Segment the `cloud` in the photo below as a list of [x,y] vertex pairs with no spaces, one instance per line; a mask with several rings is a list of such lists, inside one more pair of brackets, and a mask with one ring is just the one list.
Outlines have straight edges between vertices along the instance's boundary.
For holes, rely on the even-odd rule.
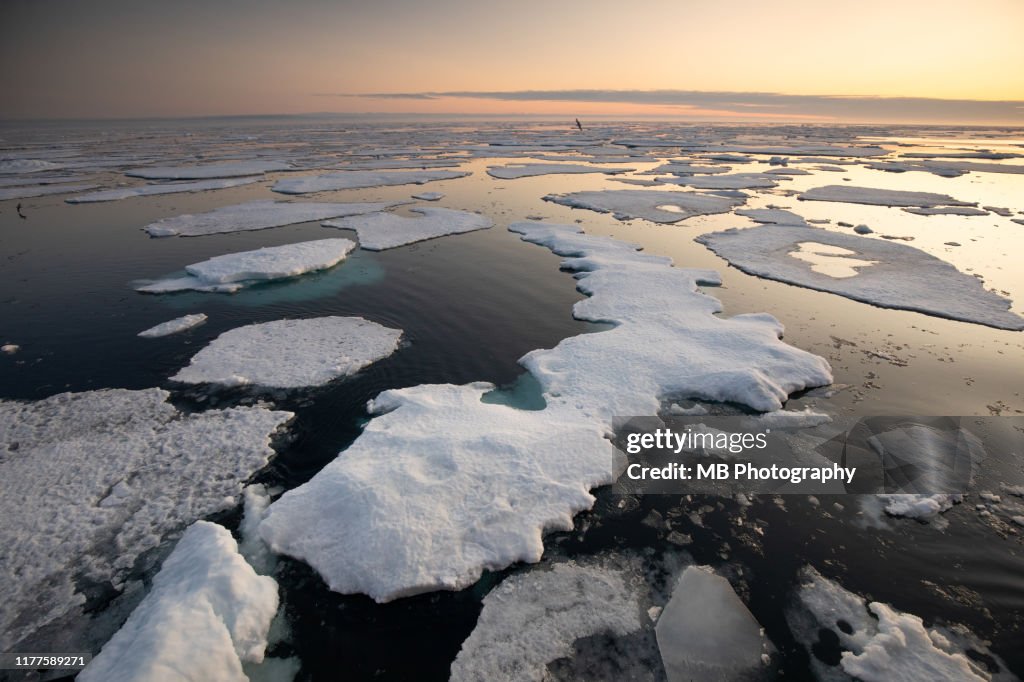
[[838,120],[956,121],[963,123],[999,121],[1024,125],[1024,100],[1003,100],[999,101],[913,97],[892,97],[795,95],[766,92],[727,92],[676,90],[625,90],[581,89],[577,90],[463,91],[343,94],[336,96],[383,99],[430,100],[446,98],[491,100],[521,102],[574,102],[691,107],[703,110],[719,110],[739,115],[760,111],[776,117],[825,117]]

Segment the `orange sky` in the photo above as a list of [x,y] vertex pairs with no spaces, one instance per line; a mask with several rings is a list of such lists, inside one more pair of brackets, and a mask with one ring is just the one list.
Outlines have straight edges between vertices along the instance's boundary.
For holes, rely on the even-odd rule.
[[[0,4],[0,85],[4,89],[0,117],[157,116],[335,111],[368,112],[688,114],[703,118],[771,117],[771,107],[680,107],[619,102],[497,100],[487,97],[428,99],[361,99],[338,94],[560,90],[665,90],[745,92],[1024,101],[1024,2],[1017,0],[861,0],[853,3],[822,0],[735,0],[725,4],[680,0],[575,0],[502,3],[468,0],[337,2],[325,0],[236,0],[160,2],[137,0],[84,0],[58,3],[4,0]],[[815,120],[822,115],[811,106],[781,109],[780,118]],[[991,118],[1024,124],[1024,109],[1011,105]]]

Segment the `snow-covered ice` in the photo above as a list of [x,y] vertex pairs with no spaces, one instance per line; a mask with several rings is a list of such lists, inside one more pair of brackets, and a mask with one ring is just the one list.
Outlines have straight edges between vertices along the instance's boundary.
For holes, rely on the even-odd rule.
[[419,207],[409,209],[422,217],[408,218],[392,213],[381,212],[355,217],[350,217],[324,222],[323,226],[357,231],[360,248],[378,251],[439,237],[490,228],[494,224],[491,218],[472,212],[436,207]]
[[303,274],[333,267],[344,260],[356,246],[355,242],[342,238],[302,242],[218,256],[184,267],[188,275],[169,278],[137,286],[135,290],[146,293],[165,293],[189,290],[208,292],[233,292],[256,283],[297,277]]
[[670,600],[661,613],[656,626],[657,639],[669,682],[687,682],[691,680],[720,680],[745,679],[762,667],[762,655],[767,654],[769,645],[761,630],[761,626],[736,594],[727,580],[707,568],[690,566],[685,569],[674,590]]
[[236,542],[224,527],[199,520],[187,529],[153,580],[152,589],[101,651],[76,678],[82,682],[134,682],[144,680],[167,682],[248,682],[241,663],[262,661],[267,644],[267,634],[278,605],[277,584],[272,578],[258,575],[239,553]]
[[398,170],[394,171],[344,171],[328,174],[278,180],[272,188],[273,191],[286,194],[302,194],[318,192],[410,184],[423,184],[434,181],[447,180],[469,176],[469,172],[442,170]]
[[261,181],[263,176],[206,180],[192,182],[151,184],[134,187],[118,188],[68,198],[64,201],[71,204],[101,202],[121,200],[126,198],[189,192],[197,192],[241,186]]
[[727,212],[742,204],[742,200],[693,192],[677,191],[633,190],[632,189],[576,192],[562,195],[546,195],[543,200],[575,208],[582,208],[604,213],[611,212],[619,221],[640,218],[657,223],[675,223],[694,216]]
[[259,530],[274,550],[306,561],[339,593],[361,592],[381,601],[438,589],[460,589],[476,581],[483,569],[499,569],[517,561],[537,562],[543,553],[543,531],[571,528],[573,514],[593,505],[590,489],[613,481],[613,454],[607,437],[614,415],[656,414],[665,398],[693,398],[738,402],[763,411],[779,409],[790,392],[831,383],[831,372],[825,360],[782,343],[780,323],[767,314],[720,317],[721,303],[699,291],[698,283],[718,283],[717,272],[671,268],[671,259],[640,254],[634,244],[581,234],[578,227],[529,222],[509,226],[525,239],[568,257],[563,266],[576,272],[578,289],[589,296],[574,307],[575,318],[614,324],[611,330],[568,338],[551,350],[534,350],[520,360],[542,387],[545,409],[529,411],[480,401],[492,384],[426,385],[383,392],[368,405],[373,417],[359,438],[306,484],[284,494],[270,508]]
[[292,413],[247,406],[184,415],[167,402],[168,392],[156,388],[136,391],[115,389],[63,394],[30,403],[0,401],[0,537],[0,649],[8,650],[46,625],[65,634],[69,644],[82,635],[89,619],[81,610],[86,598],[75,587],[81,583],[110,584],[119,590],[139,556],[196,520],[234,506],[243,489],[242,482],[266,465],[273,454],[269,437],[292,417]]
[[541,681],[547,679],[547,663],[572,655],[574,642],[582,638],[599,634],[624,635],[641,629],[641,610],[636,591],[629,583],[627,573],[597,566],[580,565],[571,562],[555,564],[548,569],[533,570],[515,575],[503,581],[483,599],[483,608],[475,628],[463,645],[451,668],[451,681],[456,682],[494,680]]
[[196,314],[190,314],[162,323],[138,333],[138,336],[145,338],[156,338],[178,333],[190,329],[203,323],[208,319],[206,314],[200,313]]
[[[697,240],[745,273],[836,294],[881,307],[901,309],[1010,330],[1024,330],[1024,318],[1009,311],[1011,302],[995,293],[986,290],[978,279],[957,270],[954,266],[911,246],[891,241],[840,233],[804,225],[765,225],[746,229],[733,229],[698,236]],[[791,255],[803,243],[843,249],[852,252],[848,255],[837,253],[832,256],[839,265],[855,256],[857,260],[874,262],[869,267],[857,267],[856,276],[839,278],[816,272],[808,263]]]
[[956,504],[962,502],[962,494],[943,493],[931,494],[880,494],[874,497],[883,505],[885,513],[894,516],[927,521],[950,509]]
[[349,203],[305,202],[293,202],[266,200],[249,202],[221,207],[202,214],[185,214],[157,220],[143,228],[151,237],[190,236],[199,236],[222,233],[264,229],[343,216],[357,215],[385,210],[408,202],[404,201]]
[[487,169],[487,173],[493,177],[501,179],[514,179],[544,175],[559,174],[576,174],[599,173],[610,175],[620,174],[633,171],[634,168],[611,167],[613,168],[579,164],[549,163],[524,163],[501,166],[492,166]]
[[358,317],[322,317],[307,319],[286,319],[239,327],[223,333],[193,357],[188,365],[173,376],[172,380],[187,383],[210,383],[228,386],[251,385],[274,388],[293,388],[322,385],[340,377],[351,375],[396,351],[403,332]]
[[[870,602],[846,590],[808,565],[801,572],[795,602],[786,615],[795,637],[809,650],[812,668],[820,679],[856,679],[865,682],[886,682],[892,680],[948,680],[983,682],[993,678],[987,669],[967,656],[968,651],[976,651],[1005,671],[999,660],[992,655],[980,641],[963,628],[926,627],[920,617],[900,611],[884,603]],[[831,666],[810,652],[812,647],[822,639],[823,630],[838,644],[838,664]]]
[[225,178],[261,175],[266,172],[287,171],[293,168],[291,164],[275,161],[251,160],[253,161],[238,161],[191,166],[161,167],[145,167],[132,169],[125,172],[126,176],[154,180],[197,180],[217,178]]
[[950,196],[936,193],[869,188],[845,185],[831,185],[810,189],[797,196],[801,200],[826,201],[900,207],[914,207],[927,208],[955,206],[973,206],[977,204],[957,200]]

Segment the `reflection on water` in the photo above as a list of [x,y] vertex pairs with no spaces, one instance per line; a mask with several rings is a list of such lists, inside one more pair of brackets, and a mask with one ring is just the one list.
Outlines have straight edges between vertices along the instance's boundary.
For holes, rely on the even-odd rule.
[[810,263],[813,271],[835,278],[848,278],[858,275],[858,268],[874,265],[877,261],[862,260],[849,257],[855,256],[856,252],[841,247],[813,242],[801,242],[796,245],[799,250],[788,253],[792,257]]

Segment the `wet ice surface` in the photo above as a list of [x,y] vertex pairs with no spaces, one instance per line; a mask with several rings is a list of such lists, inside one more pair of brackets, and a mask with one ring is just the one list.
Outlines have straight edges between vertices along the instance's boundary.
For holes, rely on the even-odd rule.
[[[583,135],[552,124],[346,124],[241,122],[221,127],[205,123],[168,123],[136,134],[128,125],[97,141],[96,132],[3,134],[0,187],[13,189],[88,182],[121,195],[133,189],[191,184],[126,181],[123,172],[144,167],[193,173],[214,165],[267,173],[262,183],[77,206],[62,203],[73,194],[22,198],[25,220],[4,202],[1,317],[18,321],[4,332],[0,382],[5,396],[40,398],[70,388],[170,386],[181,415],[168,422],[177,440],[207,444],[192,428],[258,391],[298,414],[297,442],[281,444],[280,462],[255,474],[269,484],[240,512],[238,489],[254,468],[232,469],[229,500],[203,508],[154,539],[126,576],[102,588],[79,575],[39,593],[46,608],[24,607],[17,626],[2,626],[41,645],[94,650],[120,626],[185,524],[230,506],[236,511],[216,521],[241,530],[244,557],[279,579],[294,635],[272,661],[302,661],[301,679],[331,679],[339,668],[355,679],[446,679],[462,644],[483,655],[484,631],[470,638],[475,625],[506,626],[495,607],[478,619],[483,594],[510,594],[516,585],[538,585],[535,604],[575,602],[570,587],[534,576],[567,559],[596,570],[590,556],[628,546],[657,564],[665,547],[684,547],[730,582],[738,604],[753,614],[777,648],[764,672],[804,680],[827,658],[830,672],[848,675],[830,638],[844,636],[841,624],[807,638],[781,616],[805,563],[841,576],[845,588],[895,610],[859,609],[879,630],[851,664],[869,680],[888,654],[890,670],[926,670],[944,644],[929,631],[963,622],[1019,675],[1024,668],[1016,643],[1021,625],[1015,592],[1024,503],[1012,481],[990,493],[870,497],[877,519],[858,498],[633,499],[586,488],[581,471],[605,481],[601,434],[589,418],[582,427],[598,458],[562,452],[574,398],[591,417],[631,406],[649,413],[665,408],[651,393],[622,391],[637,380],[658,387],[681,364],[711,370],[706,358],[731,354],[727,333],[709,335],[715,316],[771,330],[763,310],[785,325],[786,344],[829,359],[838,386],[791,397],[787,420],[812,429],[831,413],[1014,414],[1024,408],[1019,393],[1022,350],[1019,333],[875,306],[738,271],[692,238],[746,225],[814,225],[815,232],[913,248],[960,271],[954,282],[978,278],[984,299],[1015,301],[1007,315],[1020,314],[1024,288],[1015,259],[1024,247],[1020,136],[1002,131],[594,123]],[[225,255],[325,238],[320,221],[385,211],[400,225],[424,219],[401,207],[414,189],[407,185],[338,190],[273,207],[270,185],[333,173],[450,169],[473,175],[436,181],[445,207],[488,219],[499,227],[373,253],[355,250],[343,265],[226,295],[137,296],[127,283]],[[351,377],[308,391],[212,390],[165,383],[201,347],[232,327],[324,315],[357,316],[409,331],[408,346]],[[288,529],[292,548],[331,541],[346,518],[353,556],[366,572],[363,585],[394,597],[410,586],[467,586],[460,592],[400,598],[387,605],[331,593],[320,577],[299,560],[268,554],[258,532],[265,506],[351,455],[342,488],[355,494],[333,520],[309,515],[308,531]],[[578,266],[605,268],[579,279],[580,289],[641,279],[618,300],[598,293],[575,309],[585,320],[660,311],[650,327],[675,330],[670,291],[691,292],[719,271],[723,287],[706,290],[729,314],[701,313],[681,355],[663,337],[616,334],[628,323],[586,335],[568,318],[571,302],[543,307],[573,283],[543,249],[520,243],[503,228],[531,215],[556,223],[580,222],[588,237],[534,227],[529,240],[556,247]],[[664,679],[653,630],[668,597],[641,609],[642,629],[618,636],[606,629],[568,643],[529,640],[531,621],[502,654],[556,679]],[[607,268],[615,249],[579,255],[591,236],[639,242],[650,256],[666,256],[702,275],[686,282]],[[811,241],[778,256],[839,283],[879,268],[879,258]],[[611,177],[599,172],[494,179],[486,169],[537,163],[638,169]],[[669,176],[681,182],[726,175],[761,179],[748,189],[637,187],[628,202],[611,191]],[[205,324],[178,335],[140,341],[138,331],[199,308],[211,315]],[[773,408],[785,382],[759,393],[729,378],[699,383]],[[947,636],[975,675],[998,674],[985,647]],[[394,426],[395,462],[388,463],[364,443],[377,424]],[[655,367],[650,376],[587,368],[593,359],[621,357],[628,367]],[[843,179],[841,201],[799,201],[800,195]],[[677,411],[717,412],[729,406],[665,396]],[[578,211],[542,197],[585,194],[601,207]],[[526,381],[504,388],[523,353],[536,348]],[[149,240],[137,228],[148,225],[158,234],[209,234],[204,240]],[[77,503],[55,495],[44,513],[63,520]],[[474,428],[504,423],[510,434],[474,441]],[[394,409],[363,426],[365,400]],[[621,572],[629,597],[653,577]],[[115,485],[101,493],[109,511],[130,492]],[[517,556],[541,562],[476,576]],[[252,370],[281,344],[254,344]],[[88,632],[74,616],[82,602],[96,609]],[[494,473],[495,453],[522,450],[531,457],[502,459]],[[437,440],[450,422],[465,428],[456,439]],[[537,490],[537,461],[554,489]],[[459,535],[463,518],[479,522],[469,535]],[[438,517],[456,516],[446,537]],[[67,575],[58,558],[39,562]],[[614,395],[610,406],[590,400],[598,394]],[[328,578],[330,562],[309,560]],[[137,420],[149,409],[136,397]],[[188,497],[175,483],[166,495]],[[437,287],[458,280],[458,292]],[[973,313],[999,315],[982,304]],[[547,323],[548,335],[527,335]]]

